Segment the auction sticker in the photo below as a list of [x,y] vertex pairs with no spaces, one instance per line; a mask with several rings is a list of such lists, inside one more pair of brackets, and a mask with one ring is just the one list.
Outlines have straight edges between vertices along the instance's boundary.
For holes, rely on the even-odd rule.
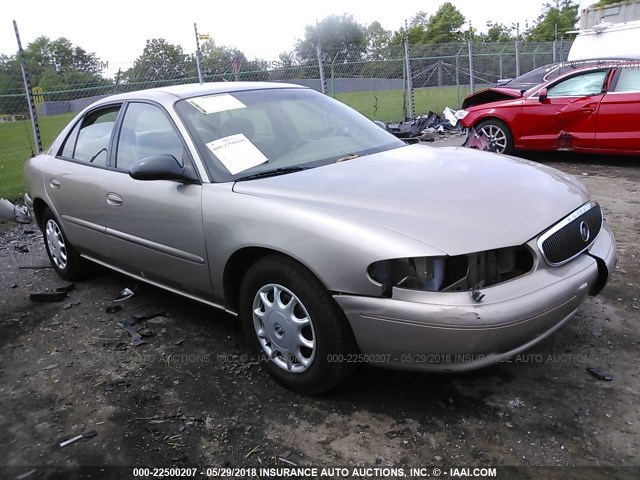
[[186,100],[192,105],[204,114],[207,115],[215,113],[243,108],[246,108],[246,105],[236,98],[229,94],[221,94],[219,95],[207,96],[194,98]]
[[225,137],[207,143],[207,147],[223,164],[228,171],[233,175],[268,161],[267,157],[243,134],[241,133]]

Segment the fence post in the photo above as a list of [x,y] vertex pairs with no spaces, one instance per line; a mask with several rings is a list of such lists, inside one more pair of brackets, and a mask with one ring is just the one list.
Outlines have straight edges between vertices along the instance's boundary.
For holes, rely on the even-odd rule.
[[24,83],[28,106],[30,114],[36,150],[36,154],[40,154],[42,150],[42,144],[36,111],[33,99],[32,91],[25,56],[22,47],[17,24],[14,19],[13,23],[20,56],[22,74]]
[[320,44],[318,42],[316,49],[317,56],[318,62],[319,73],[322,93],[325,94],[327,93],[326,82],[323,68],[322,55]]
[[468,40],[467,43],[468,50],[469,70],[469,74],[470,88],[472,94],[474,91],[474,79],[473,56],[473,45],[471,40]]
[[515,61],[516,73],[516,77],[520,76],[520,55],[519,50],[520,52],[520,47],[519,40],[515,40]]
[[201,84],[203,84],[203,77],[201,65],[201,57],[199,39],[197,28],[197,25],[194,21],[194,30],[196,42],[196,62],[197,72],[200,85]]
[[407,81],[406,84],[408,95],[408,100],[409,118],[414,118],[414,94],[413,90],[412,77],[410,57],[410,48],[408,38],[405,34],[404,48],[405,46],[405,61],[406,77]]
[[552,44],[552,50],[553,48],[552,57],[553,63],[556,63],[557,61],[556,49],[557,45],[557,41],[555,39]]
[[455,58],[455,72],[456,72],[455,76],[456,82],[457,102],[457,106],[461,106],[460,97],[460,91],[459,70],[459,55],[460,51],[458,51],[458,53]]

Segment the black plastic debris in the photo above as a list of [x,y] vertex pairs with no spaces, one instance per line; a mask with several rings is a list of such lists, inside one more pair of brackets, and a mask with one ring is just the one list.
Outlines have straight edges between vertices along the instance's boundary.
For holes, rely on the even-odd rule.
[[57,302],[67,298],[68,294],[65,292],[55,291],[53,292],[44,292],[34,293],[30,294],[30,300],[34,302],[38,302],[42,303],[47,302]]
[[473,290],[471,294],[473,300],[477,302],[481,302],[485,296],[481,291],[477,290]]
[[164,317],[167,315],[165,311],[159,311],[148,314],[133,314],[131,317],[134,322],[140,322],[150,320],[156,317]]
[[426,115],[422,115],[412,119],[407,119],[401,122],[386,124],[387,130],[398,138],[408,139],[424,137],[420,139],[428,142],[436,138],[431,135],[436,132],[441,134],[448,133],[456,133],[461,131],[460,126],[453,126],[449,121],[435,113],[431,111]]
[[109,314],[115,313],[123,309],[121,305],[109,305],[111,306],[107,306],[105,312]]
[[147,343],[142,337],[142,336],[134,327],[123,322],[118,322],[117,325],[124,330],[130,335],[132,344],[135,346],[139,346]]
[[588,367],[587,370],[593,376],[597,379],[599,380],[606,381],[611,381],[615,378],[614,377],[613,373],[604,370],[598,367]]
[[29,249],[26,245],[16,245],[15,244],[14,249],[20,253],[29,253],[30,250]]
[[61,292],[68,293],[74,290],[75,290],[75,284],[73,283],[69,283],[63,286],[55,288],[57,292]]
[[134,293],[131,289],[127,288],[122,289],[113,301],[116,302],[121,302],[126,300],[130,298],[134,295]]

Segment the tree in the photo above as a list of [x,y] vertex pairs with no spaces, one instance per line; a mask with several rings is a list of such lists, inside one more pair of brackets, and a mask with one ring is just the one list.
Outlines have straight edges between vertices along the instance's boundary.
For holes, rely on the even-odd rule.
[[487,24],[488,29],[486,33],[482,33],[475,38],[478,40],[486,43],[501,42],[508,42],[516,39],[516,35],[514,34],[515,26],[508,27],[503,24],[488,21]]
[[[423,11],[418,12],[410,21],[407,32],[408,40],[411,45],[431,44],[457,42],[462,41],[465,34],[462,29],[465,22],[465,18],[459,10],[450,2],[445,2],[433,15],[429,16]],[[395,32],[391,42],[394,46],[402,44],[406,30],[402,27],[399,31]]]
[[425,36],[425,43],[441,43],[458,42],[464,39],[464,35],[462,28],[466,21],[464,15],[450,2],[444,2],[435,14],[430,17],[426,27]]
[[251,77],[247,80],[265,80],[267,77],[259,72],[262,70],[260,60],[249,61],[244,53],[240,50],[236,48],[224,46],[217,46],[212,38],[201,45],[201,54],[202,70],[206,76],[223,76],[227,75],[226,79],[230,80],[234,79],[234,61],[238,66],[238,71],[240,74],[248,72],[252,72]]
[[196,75],[195,74],[194,62],[193,55],[185,55],[181,46],[168,43],[165,39],[151,39],[146,41],[146,45],[142,53],[135,61],[133,67],[124,72],[123,77],[130,83],[149,81],[170,80],[181,79]]
[[30,75],[32,85],[40,87],[45,91],[68,89],[72,87],[84,87],[97,84],[104,84],[106,80],[102,79],[100,62],[95,54],[86,52],[83,48],[73,45],[67,38],[61,37],[53,41],[45,36],[41,36],[29,44],[25,50],[25,56]]
[[566,32],[576,29],[578,18],[579,5],[570,0],[555,0],[553,4],[547,2],[544,6],[541,14],[537,19],[533,26],[524,34],[527,41],[552,41],[563,36],[572,36]]
[[387,57],[388,51],[391,41],[391,32],[384,29],[379,21],[375,21],[366,27],[366,39],[367,49],[366,53],[367,59],[374,60],[381,60]]
[[320,21],[317,26],[309,25],[305,27],[305,38],[298,41],[295,49],[300,61],[312,63],[317,61],[317,55],[316,48],[319,40],[323,52],[329,55],[329,60],[334,63],[340,63],[360,60],[367,45],[367,40],[364,27],[354,20],[352,16],[346,14],[341,16],[331,15]]

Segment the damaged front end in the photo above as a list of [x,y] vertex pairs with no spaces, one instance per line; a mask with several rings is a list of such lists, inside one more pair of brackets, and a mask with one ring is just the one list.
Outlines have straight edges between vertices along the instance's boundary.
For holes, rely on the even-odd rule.
[[488,88],[490,89],[485,89],[472,94],[465,98],[462,104],[462,108],[464,109],[475,106],[506,100],[513,100],[522,97],[522,91],[509,88]]
[[382,285],[384,296],[391,296],[393,288],[434,292],[464,292],[499,284],[530,272],[535,264],[533,254],[527,246],[516,246],[463,255],[438,257],[403,258],[379,261],[369,265],[368,274],[372,280]]

